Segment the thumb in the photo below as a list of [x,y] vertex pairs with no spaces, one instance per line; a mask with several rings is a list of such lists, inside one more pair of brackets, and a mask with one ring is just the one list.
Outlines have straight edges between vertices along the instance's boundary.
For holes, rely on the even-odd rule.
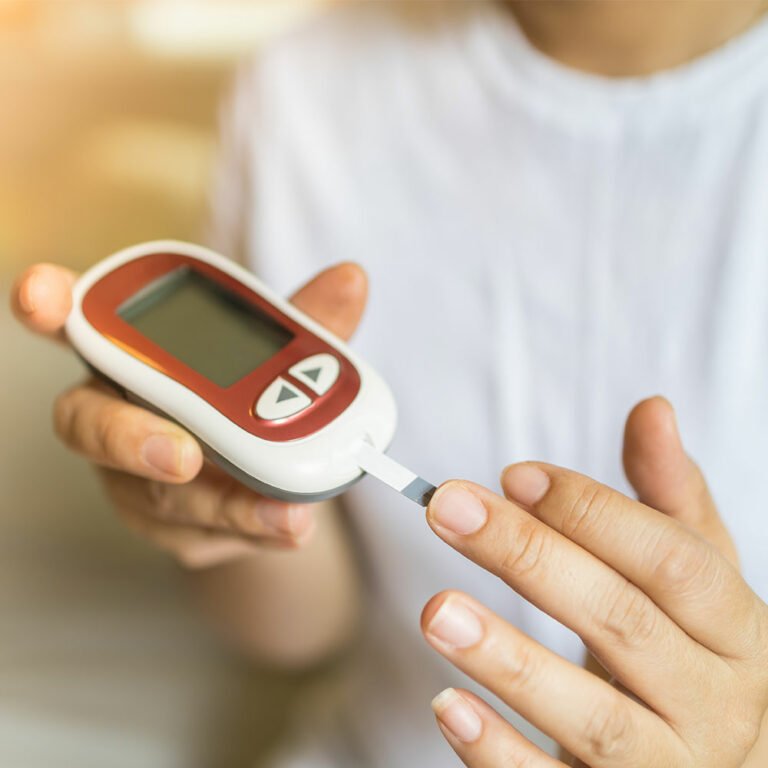
[[291,300],[293,304],[333,333],[345,340],[351,336],[359,323],[367,300],[367,277],[362,267],[349,261],[326,269],[320,273],[295,293]]
[[664,397],[656,396],[640,402],[630,412],[625,426],[623,459],[626,476],[638,495],[640,501],[678,520],[694,530],[713,544],[732,562],[737,563],[735,547],[720,517],[706,482],[698,466],[685,452],[679,433],[673,407]]

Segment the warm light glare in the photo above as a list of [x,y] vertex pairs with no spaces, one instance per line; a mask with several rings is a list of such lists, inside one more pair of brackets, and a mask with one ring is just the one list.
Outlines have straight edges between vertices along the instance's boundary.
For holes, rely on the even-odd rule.
[[138,45],[150,51],[165,55],[204,56],[228,56],[249,50],[255,43],[285,28],[306,13],[315,4],[309,0],[272,0],[268,2],[235,2],[216,4],[212,2],[171,0],[155,2],[145,0],[132,6],[129,13],[130,32]]

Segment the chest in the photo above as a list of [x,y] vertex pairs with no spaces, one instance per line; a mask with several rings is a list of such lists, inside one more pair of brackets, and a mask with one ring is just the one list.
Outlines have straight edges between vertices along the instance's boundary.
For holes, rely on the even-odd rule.
[[396,454],[429,478],[463,476],[494,486],[502,465],[531,457],[567,465],[625,489],[619,458],[624,417],[638,399],[661,392],[675,403],[688,449],[704,468],[740,548],[748,578],[768,595],[768,573],[761,561],[768,544],[759,484],[768,447],[768,189],[768,131],[728,124],[723,130],[661,138],[627,130],[601,137],[553,136],[523,116],[505,115],[497,122],[462,120],[450,131],[398,134],[342,147],[328,135],[325,167],[333,168],[333,179],[323,178],[288,153],[264,171],[279,192],[260,208],[258,232],[252,233],[269,280],[281,285],[337,260],[361,261],[371,277],[371,299],[356,346],[390,380],[401,408]]

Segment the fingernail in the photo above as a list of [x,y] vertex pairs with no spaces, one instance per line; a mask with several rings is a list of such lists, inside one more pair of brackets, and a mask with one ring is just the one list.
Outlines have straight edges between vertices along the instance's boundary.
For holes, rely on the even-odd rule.
[[482,639],[484,632],[483,627],[478,616],[457,598],[449,596],[438,609],[426,628],[427,633],[453,648],[464,649],[475,645]]
[[431,703],[432,708],[442,725],[457,739],[462,742],[467,743],[476,741],[482,734],[483,726],[481,718],[468,701],[452,688],[447,688],[434,698]]
[[142,459],[150,466],[166,474],[178,476],[187,476],[192,455],[187,440],[170,435],[152,435],[144,441],[141,452]]
[[480,529],[485,523],[487,519],[487,511],[480,499],[461,485],[452,484],[438,490],[429,505],[429,511],[432,518],[438,525],[460,535],[465,535],[473,533]]
[[505,470],[503,481],[505,491],[510,498],[525,506],[532,506],[541,500],[550,487],[550,478],[546,473],[537,467],[527,464],[512,465]]

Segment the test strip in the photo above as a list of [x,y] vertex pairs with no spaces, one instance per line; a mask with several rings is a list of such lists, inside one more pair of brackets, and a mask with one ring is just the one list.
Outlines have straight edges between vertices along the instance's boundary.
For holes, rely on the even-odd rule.
[[375,477],[403,495],[421,505],[426,507],[435,491],[436,487],[400,464],[388,456],[378,451],[370,444],[366,442],[361,445],[357,458],[358,465],[367,473]]

